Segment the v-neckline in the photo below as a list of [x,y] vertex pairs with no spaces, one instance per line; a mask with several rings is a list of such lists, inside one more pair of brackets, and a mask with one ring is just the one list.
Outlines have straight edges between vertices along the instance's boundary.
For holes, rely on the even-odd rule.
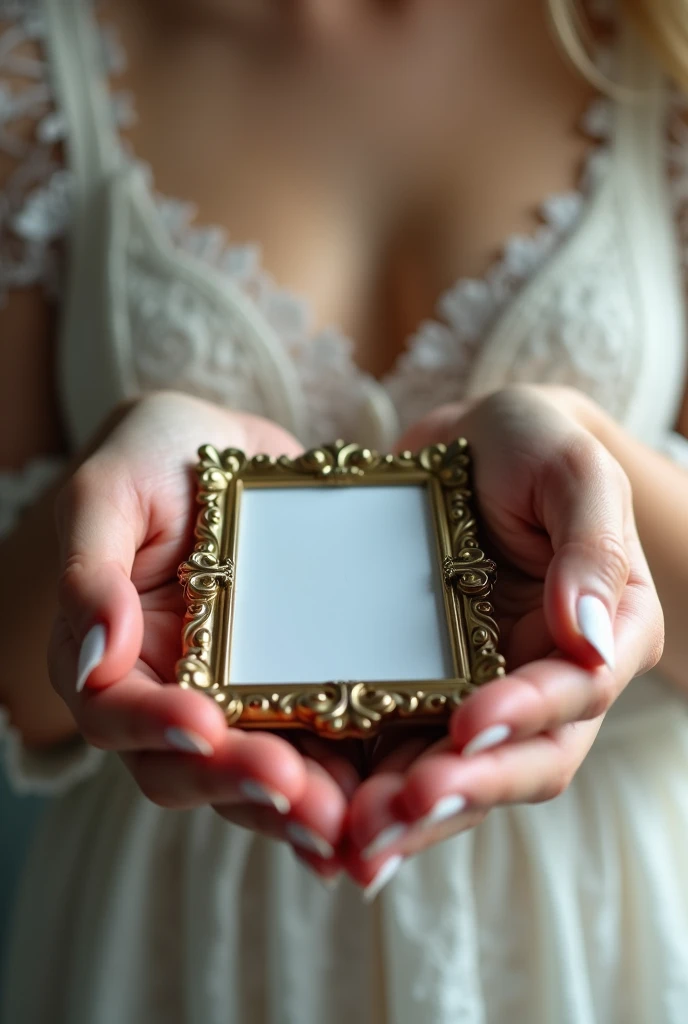
[[[547,195],[536,211],[541,221],[533,231],[510,234],[482,277],[461,277],[438,296],[433,315],[418,324],[405,340],[404,345],[389,370],[378,378],[357,365],[353,339],[336,324],[314,329],[315,317],[311,300],[284,287],[265,269],[259,242],[231,242],[227,230],[217,225],[197,223],[195,203],[158,193],[152,167],[131,153],[117,131],[116,136],[123,160],[142,169],[158,216],[172,244],[203,265],[210,265],[224,273],[253,300],[281,339],[292,349],[296,338],[299,357],[323,346],[335,352],[339,366],[346,365],[350,377],[394,395],[403,387],[404,377],[421,367],[436,366],[439,371],[467,362],[467,350],[478,345],[500,313],[560,245],[574,233],[602,178],[612,127],[612,100],[598,94],[589,104],[578,127],[590,141],[576,188]],[[109,54],[109,70],[122,71],[126,65],[126,53],[113,27],[95,18],[105,54]],[[107,88],[116,126],[135,116],[135,100],[132,94]],[[317,352],[313,351],[310,359],[317,359]]]

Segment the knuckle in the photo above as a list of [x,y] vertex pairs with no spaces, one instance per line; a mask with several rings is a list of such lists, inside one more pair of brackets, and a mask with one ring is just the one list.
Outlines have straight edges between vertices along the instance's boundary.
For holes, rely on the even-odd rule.
[[587,702],[584,715],[586,719],[594,720],[605,714],[611,706],[616,696],[616,690],[613,677],[607,671],[601,668],[593,677],[591,693]]
[[564,794],[568,789],[575,773],[573,769],[566,763],[562,763],[552,769],[549,777],[545,780],[533,802],[538,803],[547,802],[556,799]]
[[598,554],[602,556],[599,568],[602,577],[614,593],[627,583],[631,572],[630,558],[626,547],[621,539],[614,532],[606,531],[597,537],[595,546]]
[[663,617],[661,617],[657,628],[653,631],[649,641],[645,657],[638,669],[636,675],[641,675],[649,671],[657,666],[663,657],[665,644],[665,637]]
[[57,590],[57,598],[59,607],[69,607],[79,593],[81,580],[84,579],[86,567],[83,558],[79,555],[72,555],[67,558],[58,577]]
[[538,802],[547,802],[556,799],[564,794],[567,790],[571,782],[571,775],[568,771],[560,770],[549,780],[545,784],[539,796]]
[[76,716],[77,726],[81,736],[88,745],[99,750],[112,750],[116,749],[114,745],[102,732],[97,726],[89,721],[88,718],[78,714]]
[[665,646],[665,635],[663,625],[653,636],[648,654],[646,672],[657,666],[663,657]]
[[138,786],[143,795],[152,803],[164,809],[176,809],[178,805],[178,798],[176,792],[163,780],[145,772],[139,773],[134,772],[134,776]]
[[195,770],[191,767],[190,785],[193,792],[193,799],[196,804],[208,805],[218,800],[219,795],[217,781],[214,775],[202,769]]

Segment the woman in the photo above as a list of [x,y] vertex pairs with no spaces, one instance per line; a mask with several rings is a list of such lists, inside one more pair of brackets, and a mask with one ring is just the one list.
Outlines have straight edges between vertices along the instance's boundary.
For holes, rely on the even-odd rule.
[[[683,122],[667,73],[685,73],[672,5],[637,3],[646,39],[635,32],[629,9],[576,11],[565,2],[242,0],[121,0],[111,6],[14,3],[3,31],[2,403],[12,421],[3,436],[7,489],[26,510],[1,549],[13,600],[3,612],[3,700],[12,724],[11,765],[24,786],[58,792],[27,865],[3,997],[7,1022],[337,1022],[352,1017],[369,1022],[683,1022],[688,1006],[688,895],[685,884],[688,734],[682,601],[688,573],[680,512],[688,503],[682,434],[685,346],[681,273]],[[342,434],[383,449],[444,440],[468,435],[476,456],[476,489],[504,569],[499,601],[510,675],[467,701],[442,740],[415,737],[383,752],[371,777],[361,781],[342,747],[227,732],[218,710],[200,695],[158,685],[171,678],[182,609],[173,571],[188,547],[192,503],[187,468],[196,446],[207,441],[278,454]],[[661,617],[630,504],[666,616],[666,646],[658,670],[626,686],[661,657]],[[321,890],[344,872],[364,890]],[[42,662],[56,614],[50,650],[51,691]],[[586,57],[586,38],[609,57]]]

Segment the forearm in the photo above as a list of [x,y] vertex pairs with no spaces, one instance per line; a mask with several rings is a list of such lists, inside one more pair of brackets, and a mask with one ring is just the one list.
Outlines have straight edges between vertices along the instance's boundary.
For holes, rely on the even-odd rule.
[[634,510],[640,538],[651,569],[664,612],[666,633],[665,652],[659,667],[675,683],[688,691],[688,472],[630,435],[597,407],[586,410],[587,425],[621,465],[629,478],[633,492]]
[[76,735],[76,727],[68,708],[50,686],[47,669],[47,649],[57,606],[56,590],[59,568],[57,539],[53,521],[53,491],[24,514],[18,528],[0,543],[0,559],[3,566],[3,595],[0,604],[0,647],[2,651],[2,670],[0,674],[0,704],[8,709],[11,722],[20,731],[26,745],[40,747],[67,741]]

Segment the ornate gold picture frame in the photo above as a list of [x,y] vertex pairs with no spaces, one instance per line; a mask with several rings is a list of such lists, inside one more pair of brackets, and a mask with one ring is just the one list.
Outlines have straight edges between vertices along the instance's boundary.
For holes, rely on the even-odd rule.
[[[240,450],[218,451],[209,445],[200,449],[197,470],[201,510],[196,524],[194,552],[178,569],[187,607],[177,679],[179,685],[203,691],[223,708],[229,725],[266,729],[307,728],[329,738],[374,736],[385,724],[439,724],[477,686],[505,673],[504,660],[498,652],[498,634],[490,598],[497,568],[480,548],[470,485],[470,456],[466,440],[459,440],[447,448],[439,444],[415,454],[385,455],[344,442],[309,451],[294,460],[259,455],[249,460]],[[314,599],[318,622],[305,621],[296,648],[308,662],[309,648],[320,649],[320,664],[328,664],[330,648],[332,670],[308,682],[294,682],[286,654],[284,678],[242,682],[233,677],[237,597],[252,578],[251,557],[242,555],[242,511],[252,491],[269,491],[270,505],[286,504],[285,489],[299,492],[291,497],[309,501],[305,488],[341,493],[352,488],[414,488],[428,507],[427,579],[435,582],[418,590],[436,590],[434,606],[422,596],[424,617],[435,613],[448,641],[445,678],[366,678],[364,670],[356,673],[359,678],[342,680],[337,666],[362,642],[376,642],[365,630],[369,616],[362,618],[360,630],[327,615],[343,573],[354,553],[347,550],[342,530],[329,538],[326,551],[314,562],[321,570]],[[371,604],[370,579],[361,606],[384,610],[388,574],[367,558],[379,595]],[[380,643],[382,661],[398,645],[413,644],[412,629],[398,630],[390,644],[389,622]],[[281,592],[284,609],[290,601],[289,581],[268,579],[263,564],[263,594],[276,601],[274,590]],[[401,566],[417,542],[407,533],[391,561]],[[279,654],[279,644],[263,637],[257,646],[270,664]],[[307,594],[310,581],[300,578],[298,561],[290,578]],[[355,615],[356,593],[348,595],[348,615]],[[406,503],[410,491],[387,494]],[[383,523],[385,537],[396,526]],[[415,660],[401,652],[402,664]],[[410,608],[412,627],[419,622]],[[245,628],[240,639],[246,649]],[[357,585],[349,577],[349,591]]]

